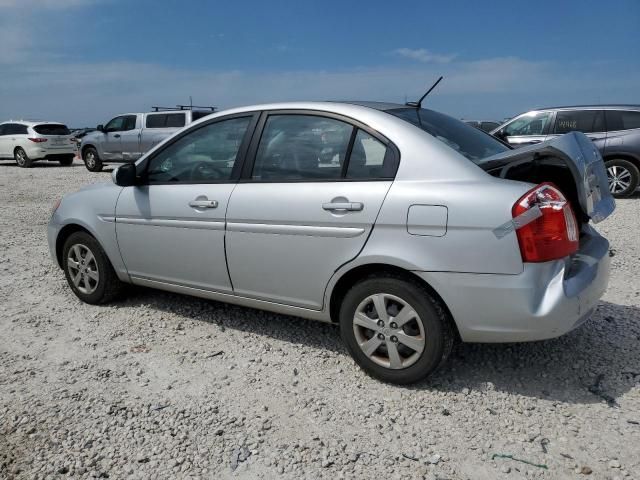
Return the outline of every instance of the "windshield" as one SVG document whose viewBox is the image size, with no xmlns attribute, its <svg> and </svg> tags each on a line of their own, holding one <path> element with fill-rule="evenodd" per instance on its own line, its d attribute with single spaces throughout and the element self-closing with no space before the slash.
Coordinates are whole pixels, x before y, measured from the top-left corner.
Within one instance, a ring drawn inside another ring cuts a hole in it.
<svg viewBox="0 0 640 480">
<path fill-rule="evenodd" d="M 387 110 L 387 112 L 420 128 L 441 141 L 476 164 L 481 163 L 482 159 L 507 151 L 509 147 L 490 135 L 461 121 L 455 119 L 451 117 L 431 110 L 411 108 L 403 108 L 399 109 Z"/>
</svg>

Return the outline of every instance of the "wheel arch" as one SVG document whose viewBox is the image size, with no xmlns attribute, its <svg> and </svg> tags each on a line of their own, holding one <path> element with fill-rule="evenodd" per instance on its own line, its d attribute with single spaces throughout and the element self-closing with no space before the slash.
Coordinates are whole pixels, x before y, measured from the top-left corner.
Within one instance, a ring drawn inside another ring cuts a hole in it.
<svg viewBox="0 0 640 480">
<path fill-rule="evenodd" d="M 98 151 L 96 146 L 92 144 L 85 144 L 87 145 L 82 145 L 81 149 L 82 159 L 84 159 L 84 156 L 87 149 L 92 148 L 97 151 Z"/>
<path fill-rule="evenodd" d="M 90 235 L 94 238 L 96 238 L 94 234 L 82 225 L 76 223 L 72 223 L 64 226 L 59 232 L 56 238 L 55 250 L 56 254 L 56 259 L 58 264 L 60 268 L 64 268 L 62 262 L 62 256 L 63 252 L 64 244 L 69 237 L 74 233 L 79 232 L 84 232 Z"/>
<path fill-rule="evenodd" d="M 384 263 L 369 263 L 356 266 L 341 274 L 331 290 L 329 302 L 329 314 L 331 323 L 339 324 L 339 310 L 343 299 L 350 288 L 362 279 L 374 274 L 378 274 L 382 275 L 387 274 L 402 277 L 411 282 L 416 283 L 427 289 L 432 296 L 438 300 L 449 316 L 452 321 L 454 330 L 457 337 L 460 338 L 457 325 L 451 311 L 441 295 L 427 282 L 422 278 L 411 271 L 395 265 Z"/>
<path fill-rule="evenodd" d="M 627 153 L 620 153 L 622 154 L 615 153 L 611 153 L 613 154 L 608 154 L 603 157 L 604 162 L 615 160 L 626 160 L 630 162 L 634 165 L 640 170 L 640 158 L 639 158 Z"/>
</svg>

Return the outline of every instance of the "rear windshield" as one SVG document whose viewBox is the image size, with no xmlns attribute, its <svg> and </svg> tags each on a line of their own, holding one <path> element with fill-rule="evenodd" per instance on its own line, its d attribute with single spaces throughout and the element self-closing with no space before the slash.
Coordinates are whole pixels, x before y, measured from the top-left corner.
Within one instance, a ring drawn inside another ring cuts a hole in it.
<svg viewBox="0 0 640 480">
<path fill-rule="evenodd" d="M 70 132 L 66 125 L 60 124 L 44 124 L 40 125 L 33 126 L 34 131 L 39 134 L 44 135 L 70 135 Z"/>
<path fill-rule="evenodd" d="M 451 117 L 431 110 L 411 108 L 402 108 L 400 109 L 387 110 L 387 112 L 420 128 L 441 141 L 476 164 L 480 164 L 483 159 L 511 149 L 504 144 L 490 135 L 461 121 L 455 119 Z"/>
</svg>

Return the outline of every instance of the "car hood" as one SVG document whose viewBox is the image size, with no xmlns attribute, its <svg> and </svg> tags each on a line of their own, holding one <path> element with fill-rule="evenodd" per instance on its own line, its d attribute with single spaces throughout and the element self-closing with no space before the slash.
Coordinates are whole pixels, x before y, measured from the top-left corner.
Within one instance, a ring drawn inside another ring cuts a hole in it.
<svg viewBox="0 0 640 480">
<path fill-rule="evenodd" d="M 572 132 L 541 143 L 507 151 L 484 159 L 478 166 L 487 171 L 501 168 L 500 176 L 505 178 L 509 168 L 525 163 L 534 162 L 552 164 L 562 163 L 570 170 L 576 186 L 579 202 L 583 211 L 595 224 L 608 217 L 615 209 L 615 202 L 609 190 L 607 174 L 603 159 L 600 153 L 587 136 L 580 132 Z"/>
</svg>

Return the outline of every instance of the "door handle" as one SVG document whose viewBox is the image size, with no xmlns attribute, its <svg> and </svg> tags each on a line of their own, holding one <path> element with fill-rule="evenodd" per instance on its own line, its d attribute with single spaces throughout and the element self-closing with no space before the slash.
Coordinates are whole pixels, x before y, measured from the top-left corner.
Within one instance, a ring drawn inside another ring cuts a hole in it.
<svg viewBox="0 0 640 480">
<path fill-rule="evenodd" d="M 119 138 L 122 136 L 119 134 L 114 134 L 114 138 Z"/>
<path fill-rule="evenodd" d="M 324 203 L 322 206 L 323 209 L 329 211 L 359 211 L 363 210 L 364 205 L 360 202 L 331 202 L 329 203 Z"/>
<path fill-rule="evenodd" d="M 530 140 L 529 143 L 531 144 L 535 144 L 542 143 L 542 140 Z"/>
<path fill-rule="evenodd" d="M 189 202 L 189 206 L 195 208 L 217 208 L 219 203 L 215 200 L 193 200 Z"/>
</svg>

